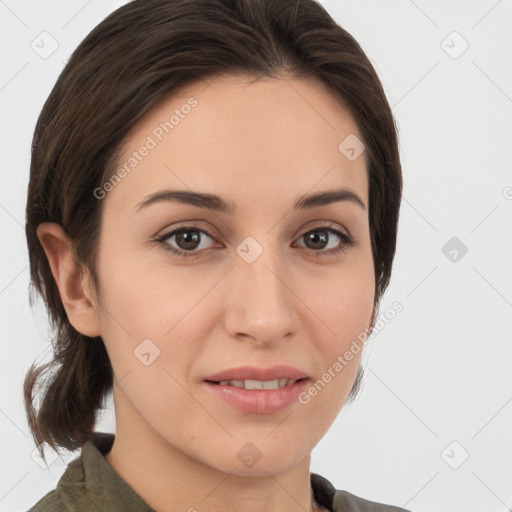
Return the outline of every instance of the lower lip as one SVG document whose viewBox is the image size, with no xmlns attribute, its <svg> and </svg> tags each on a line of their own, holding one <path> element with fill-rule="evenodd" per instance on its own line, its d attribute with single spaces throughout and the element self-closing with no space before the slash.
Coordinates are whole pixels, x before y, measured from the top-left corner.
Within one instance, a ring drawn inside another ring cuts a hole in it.
<svg viewBox="0 0 512 512">
<path fill-rule="evenodd" d="M 207 391 L 214 394 L 226 403 L 245 413 L 264 414 L 271 414 L 283 410 L 298 400 L 298 396 L 307 386 L 310 379 L 305 379 L 296 382 L 292 385 L 273 390 L 249 390 L 232 386 L 216 384 L 212 382 L 203 381 L 203 385 Z"/>
</svg>

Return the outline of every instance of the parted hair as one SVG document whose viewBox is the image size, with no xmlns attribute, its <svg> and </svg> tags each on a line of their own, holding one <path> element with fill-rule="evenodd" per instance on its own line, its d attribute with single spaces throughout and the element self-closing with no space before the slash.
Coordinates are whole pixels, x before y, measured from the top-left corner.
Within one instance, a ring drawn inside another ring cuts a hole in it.
<svg viewBox="0 0 512 512">
<path fill-rule="evenodd" d="M 41 366 L 31 365 L 23 384 L 24 402 L 30 430 L 43 458 L 42 443 L 72 451 L 83 445 L 93 430 L 100 410 L 113 386 L 113 370 L 102 338 L 84 336 L 70 324 L 47 258 L 36 232 L 40 222 L 59 223 L 72 241 L 75 263 L 80 272 L 88 270 L 95 288 L 99 289 L 96 260 L 102 216 L 102 203 L 92 192 L 104 184 L 116 170 L 124 138 L 145 113 L 183 86 L 225 74 L 278 78 L 284 76 L 317 78 L 327 85 L 333 96 L 350 111 L 362 135 L 366 153 L 369 190 L 369 223 L 375 278 L 375 298 L 371 324 L 373 328 L 382 296 L 389 283 L 395 251 L 402 190 L 402 177 L 398 146 L 398 130 L 381 83 L 373 66 L 356 40 L 334 20 L 321 4 L 314 0 L 134 0 L 117 9 L 96 26 L 75 49 L 58 78 L 38 117 L 33 136 L 26 210 L 26 233 L 30 266 L 30 302 L 39 294 L 44 301 L 52 329 L 53 358 Z M 347 401 L 353 400 L 359 390 L 363 373 L 360 366 Z M 36 387 L 43 389 L 39 401 L 35 402 Z"/>
</svg>

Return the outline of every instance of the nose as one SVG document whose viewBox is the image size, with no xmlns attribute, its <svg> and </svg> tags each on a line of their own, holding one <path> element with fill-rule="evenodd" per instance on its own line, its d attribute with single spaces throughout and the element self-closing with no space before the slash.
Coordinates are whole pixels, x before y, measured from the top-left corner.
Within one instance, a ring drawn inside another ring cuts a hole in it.
<svg viewBox="0 0 512 512">
<path fill-rule="evenodd" d="M 296 334 L 298 327 L 298 319 L 296 307 L 299 300 L 293 290 L 292 275 L 285 263 L 274 248 L 266 248 L 255 260 L 250 263 L 237 255 L 234 259 L 234 269 L 229 273 L 228 282 L 229 291 L 224 313 L 225 328 L 229 335 L 240 340 L 250 340 L 258 345 L 267 346 L 292 337 Z"/>
</svg>

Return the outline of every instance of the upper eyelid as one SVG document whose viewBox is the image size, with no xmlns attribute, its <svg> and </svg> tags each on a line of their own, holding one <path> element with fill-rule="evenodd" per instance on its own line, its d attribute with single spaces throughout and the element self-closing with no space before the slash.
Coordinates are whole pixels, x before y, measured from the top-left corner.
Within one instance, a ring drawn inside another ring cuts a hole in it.
<svg viewBox="0 0 512 512">
<path fill-rule="evenodd" d="M 177 231 L 183 230 L 187 231 L 188 230 L 195 230 L 199 231 L 204 234 L 205 234 L 211 238 L 217 238 L 221 237 L 220 233 L 213 229 L 202 228 L 192 223 L 190 224 L 184 224 L 177 227 L 174 227 L 168 230 L 164 230 L 161 235 L 157 235 L 157 239 L 161 240 L 162 239 L 169 238 L 175 235 Z"/>
</svg>

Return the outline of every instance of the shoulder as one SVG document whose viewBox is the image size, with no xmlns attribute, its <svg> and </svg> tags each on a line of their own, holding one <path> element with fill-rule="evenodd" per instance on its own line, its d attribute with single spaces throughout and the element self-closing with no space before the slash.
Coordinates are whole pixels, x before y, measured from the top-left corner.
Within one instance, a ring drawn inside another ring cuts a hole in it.
<svg viewBox="0 0 512 512">
<path fill-rule="evenodd" d="M 67 512 L 68 510 L 64 505 L 60 499 L 56 491 L 52 490 L 42 497 L 33 507 L 28 510 L 28 512 Z"/>
<path fill-rule="evenodd" d="M 27 512 L 68 512 L 71 510 L 82 510 L 73 506 L 81 492 L 84 487 L 84 483 L 82 463 L 81 455 L 68 462 L 66 469 L 57 482 L 57 486 L 39 499 Z"/>
<path fill-rule="evenodd" d="M 336 490 L 333 501 L 334 509 L 335 511 L 352 512 L 410 512 L 409 510 L 399 507 L 368 500 L 343 490 Z"/>
</svg>

